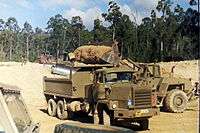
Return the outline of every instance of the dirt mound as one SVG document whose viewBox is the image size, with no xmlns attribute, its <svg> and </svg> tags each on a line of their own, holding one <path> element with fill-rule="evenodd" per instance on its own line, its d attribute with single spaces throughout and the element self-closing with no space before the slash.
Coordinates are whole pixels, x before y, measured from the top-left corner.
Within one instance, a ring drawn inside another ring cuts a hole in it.
<svg viewBox="0 0 200 133">
<path fill-rule="evenodd" d="M 169 76 L 170 72 L 172 71 L 172 67 L 174 67 L 174 75 L 175 77 L 186 78 L 191 79 L 193 84 L 196 82 L 198 82 L 199 78 L 199 72 L 198 61 L 196 60 L 191 60 L 193 61 L 188 61 L 172 62 L 162 62 L 158 64 L 161 66 L 162 75 L 165 76 Z"/>
</svg>

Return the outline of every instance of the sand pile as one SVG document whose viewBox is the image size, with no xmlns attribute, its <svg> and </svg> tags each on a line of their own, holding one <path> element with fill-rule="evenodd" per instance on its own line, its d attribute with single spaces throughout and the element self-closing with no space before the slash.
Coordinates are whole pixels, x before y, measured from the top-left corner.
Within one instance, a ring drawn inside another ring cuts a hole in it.
<svg viewBox="0 0 200 133">
<path fill-rule="evenodd" d="M 0 73 L 1 71 L 0 82 L 1 82 L 5 84 L 13 85 L 18 87 L 21 89 L 22 95 L 25 100 L 25 103 L 29 106 L 45 106 L 46 104 L 46 102 L 43 93 L 43 76 L 49 76 L 54 77 L 57 75 L 51 75 L 51 66 L 33 63 L 27 63 L 26 65 L 22 66 L 21 63 L 11 62 L 7 62 L 3 63 L 0 63 Z"/>
<path fill-rule="evenodd" d="M 189 61 L 173 62 L 163 62 L 159 63 L 161 67 L 162 75 L 167 76 L 169 75 L 173 66 L 175 66 L 174 69 L 174 76 L 176 77 L 189 78 L 187 79 L 191 78 L 193 83 L 198 82 L 199 78 L 199 72 L 198 61 L 196 60 L 192 60 L 194 61 Z"/>
</svg>

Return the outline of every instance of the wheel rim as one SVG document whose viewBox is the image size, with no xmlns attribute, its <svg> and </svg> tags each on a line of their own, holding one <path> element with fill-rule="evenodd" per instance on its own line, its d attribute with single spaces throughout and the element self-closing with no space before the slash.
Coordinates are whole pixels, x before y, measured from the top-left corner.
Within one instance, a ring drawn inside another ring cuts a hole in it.
<svg viewBox="0 0 200 133">
<path fill-rule="evenodd" d="M 180 96 L 176 96 L 173 101 L 174 105 L 177 107 L 181 107 L 183 105 L 184 101 L 182 97 Z"/>
</svg>

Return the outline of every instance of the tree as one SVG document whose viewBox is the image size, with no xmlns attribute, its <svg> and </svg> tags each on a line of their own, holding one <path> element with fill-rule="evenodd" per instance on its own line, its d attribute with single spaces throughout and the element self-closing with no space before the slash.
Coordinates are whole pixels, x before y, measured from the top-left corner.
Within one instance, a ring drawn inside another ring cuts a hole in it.
<svg viewBox="0 0 200 133">
<path fill-rule="evenodd" d="M 0 46 L 0 60 L 2 61 L 4 58 L 4 50 L 3 52 L 4 46 L 4 41 L 5 43 L 4 39 L 5 40 L 3 31 L 5 30 L 5 23 L 3 19 L 0 19 L 0 41 L 1 39 Z"/>
<path fill-rule="evenodd" d="M 48 32 L 50 35 L 50 39 L 49 39 L 52 43 L 50 48 L 48 49 L 52 52 L 50 53 L 56 53 L 56 57 L 58 60 L 60 53 L 61 55 L 60 51 L 64 52 L 64 51 L 63 47 L 64 48 L 66 43 L 66 41 L 68 45 L 69 44 L 69 40 L 68 41 L 67 38 L 67 37 L 70 33 L 70 27 L 71 27 L 70 24 L 67 19 L 63 18 L 62 15 L 58 14 L 53 17 L 51 17 L 47 23 L 48 26 L 47 27 Z M 68 37 L 68 40 L 70 38 Z"/>
<path fill-rule="evenodd" d="M 111 23 L 110 29 L 111 27 L 112 31 L 112 39 L 113 41 L 117 38 L 115 37 L 116 31 L 117 26 L 118 28 L 118 23 L 120 23 L 122 15 L 121 11 L 120 13 L 120 8 L 114 1 L 110 1 L 109 4 L 109 6 L 108 13 L 103 13 L 102 15 L 106 22 L 107 21 Z"/>
<path fill-rule="evenodd" d="M 119 47 L 121 51 L 121 54 L 125 57 L 130 57 L 137 56 L 136 48 L 139 46 L 136 46 L 137 42 L 137 38 L 134 38 L 138 36 L 134 34 L 138 33 L 134 31 L 137 31 L 137 26 L 130 20 L 129 16 L 126 15 L 121 13 L 120 8 L 114 1 L 110 1 L 112 2 L 109 2 L 109 8 L 107 13 L 103 13 L 102 16 L 104 17 L 105 21 L 107 21 L 111 24 L 109 28 L 112 29 L 112 39 L 113 41 L 116 40 L 119 42 Z"/>
<path fill-rule="evenodd" d="M 14 17 L 10 17 L 5 24 L 7 32 L 6 33 L 6 38 L 8 42 L 9 48 L 9 61 L 13 60 L 12 59 L 12 56 L 14 44 L 15 40 L 14 42 L 16 35 L 16 31 L 17 33 L 20 29 L 18 25 L 17 21 Z"/>
<path fill-rule="evenodd" d="M 104 27 L 99 19 L 95 19 L 94 22 L 94 27 L 92 33 L 93 31 L 93 41 L 96 42 L 111 41 L 112 39 L 111 35 L 110 37 L 110 32 L 108 28 Z"/>
<path fill-rule="evenodd" d="M 33 30 L 31 25 L 27 22 L 26 23 L 25 21 L 24 26 L 22 30 L 22 34 L 23 33 L 26 39 L 25 38 L 26 42 L 26 60 L 29 61 L 29 56 L 30 44 L 30 40 L 33 33 Z"/>
<path fill-rule="evenodd" d="M 81 37 L 81 34 L 80 36 L 81 30 L 83 30 L 85 28 L 83 24 L 82 18 L 79 16 L 76 16 L 72 17 L 71 23 L 72 27 L 72 31 L 73 43 L 74 47 L 79 47 L 81 44 L 81 39 L 80 41 Z M 78 41 L 79 42 L 76 41 L 77 39 Z"/>
</svg>

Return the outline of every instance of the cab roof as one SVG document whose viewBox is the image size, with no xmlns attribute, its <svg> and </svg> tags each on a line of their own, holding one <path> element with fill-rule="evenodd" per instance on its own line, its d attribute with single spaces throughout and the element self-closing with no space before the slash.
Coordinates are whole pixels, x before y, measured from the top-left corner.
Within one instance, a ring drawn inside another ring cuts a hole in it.
<svg viewBox="0 0 200 133">
<path fill-rule="evenodd" d="M 122 72 L 132 72 L 130 73 L 136 72 L 132 69 L 127 67 L 115 67 L 111 68 L 108 68 L 98 69 L 97 72 L 102 72 L 109 73 Z"/>
</svg>

